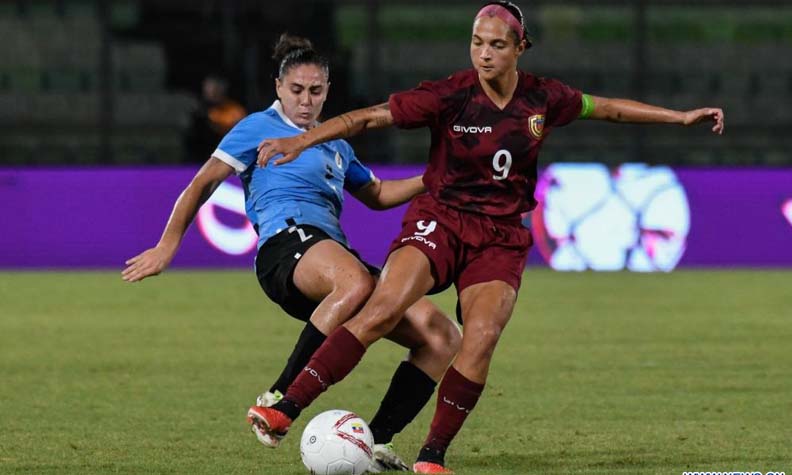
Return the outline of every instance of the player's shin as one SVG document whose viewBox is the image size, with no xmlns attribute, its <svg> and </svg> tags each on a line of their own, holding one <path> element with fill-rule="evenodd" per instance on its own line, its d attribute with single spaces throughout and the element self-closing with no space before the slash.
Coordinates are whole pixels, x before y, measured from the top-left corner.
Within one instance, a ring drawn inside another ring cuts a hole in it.
<svg viewBox="0 0 792 475">
<path fill-rule="evenodd" d="M 271 394 L 277 391 L 285 394 L 289 386 L 295 379 L 306 365 L 314 353 L 326 339 L 326 335 L 316 328 L 311 321 L 308 321 L 305 326 L 298 339 L 285 367 L 277 380 L 270 389 Z"/>
<path fill-rule="evenodd" d="M 435 381 L 420 369 L 411 363 L 404 360 L 394 374 L 389 387 L 376 414 L 369 424 L 373 434 L 375 444 L 385 444 L 391 442 L 394 435 L 401 432 L 417 415 L 423 408 L 432 396 L 436 385 Z"/>
<path fill-rule="evenodd" d="M 325 341 L 315 353 L 308 363 L 289 388 L 287 393 L 282 400 L 273 406 L 273 408 L 284 413 L 293 420 L 324 391 L 331 385 L 340 381 L 349 374 L 362 358 L 366 350 L 365 346 L 351 333 L 345 327 L 341 326 L 331 333 Z"/>
<path fill-rule="evenodd" d="M 418 461 L 432 462 L 444 466 L 444 455 L 451 442 L 461 428 L 465 420 L 475 406 L 485 386 L 470 380 L 461 374 L 452 366 L 448 370 L 441 383 L 438 392 L 436 411 L 431 426 L 429 434 L 418 457 Z"/>
</svg>

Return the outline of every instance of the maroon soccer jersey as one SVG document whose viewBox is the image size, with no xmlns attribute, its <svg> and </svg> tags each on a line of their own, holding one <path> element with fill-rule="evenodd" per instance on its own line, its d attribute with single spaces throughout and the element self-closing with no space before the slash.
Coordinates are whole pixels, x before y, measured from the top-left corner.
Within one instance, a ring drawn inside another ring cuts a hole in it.
<svg viewBox="0 0 792 475">
<path fill-rule="evenodd" d="M 502 111 L 484 93 L 474 68 L 456 73 L 445 80 L 421 83 L 416 89 L 390 95 L 389 104 L 396 125 L 403 128 L 429 127 L 431 131 L 430 159 L 423 181 L 432 196 L 440 202 L 457 209 L 495 216 L 512 216 L 532 209 L 536 204 L 533 196 L 537 178 L 537 156 L 543 140 L 553 128 L 565 125 L 579 116 L 582 105 L 581 92 L 553 79 L 540 78 L 520 71 L 517 87 L 511 100 Z"/>
</svg>

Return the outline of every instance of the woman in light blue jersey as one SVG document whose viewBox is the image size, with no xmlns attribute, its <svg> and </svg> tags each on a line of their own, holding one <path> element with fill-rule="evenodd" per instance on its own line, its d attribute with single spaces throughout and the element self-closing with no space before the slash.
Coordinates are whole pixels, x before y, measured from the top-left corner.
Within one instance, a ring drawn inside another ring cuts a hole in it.
<svg viewBox="0 0 792 475">
<path fill-rule="evenodd" d="M 245 189 L 247 215 L 260 237 L 256 265 L 256 273 L 262 289 L 290 315 L 307 322 L 282 374 L 251 410 L 276 403 L 328 334 L 348 319 L 361 307 L 373 290 L 379 270 L 366 263 L 350 248 L 338 221 L 343 205 L 344 189 L 373 210 L 396 207 L 424 191 L 421 176 L 400 180 L 380 180 L 357 159 L 347 141 L 337 140 L 306 149 L 301 159 L 284 166 L 256 167 L 257 145 L 263 138 L 294 136 L 315 126 L 328 94 L 329 69 L 327 60 L 314 51 L 309 41 L 283 34 L 276 46 L 274 56 L 280 65 L 275 84 L 278 100 L 268 109 L 247 116 L 229 132 L 177 200 L 159 243 L 154 247 L 128 260 L 121 278 L 132 283 L 159 274 L 170 264 L 189 225 L 200 207 L 220 184 L 234 172 L 239 175 Z M 422 409 L 459 348 L 460 334 L 457 327 L 425 297 L 406 310 L 404 320 L 389 334 L 388 338 L 410 349 L 407 359 L 399 365 L 378 411 L 370 424 L 375 440 L 375 470 L 409 470 L 393 451 L 391 441 Z M 253 431 L 264 446 L 275 447 L 281 442 L 278 437 L 268 435 L 253 424 Z"/>
</svg>

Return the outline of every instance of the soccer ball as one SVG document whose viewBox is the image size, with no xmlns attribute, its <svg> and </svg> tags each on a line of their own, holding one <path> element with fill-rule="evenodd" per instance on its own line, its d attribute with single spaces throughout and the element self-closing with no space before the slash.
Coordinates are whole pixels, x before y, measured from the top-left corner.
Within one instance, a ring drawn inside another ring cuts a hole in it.
<svg viewBox="0 0 792 475">
<path fill-rule="evenodd" d="M 369 468 L 372 458 L 373 436 L 365 421 L 352 412 L 341 410 L 331 410 L 322 413 L 313 418 L 307 425 L 302 435 L 300 447 L 302 461 L 312 475 L 361 475 Z"/>
</svg>

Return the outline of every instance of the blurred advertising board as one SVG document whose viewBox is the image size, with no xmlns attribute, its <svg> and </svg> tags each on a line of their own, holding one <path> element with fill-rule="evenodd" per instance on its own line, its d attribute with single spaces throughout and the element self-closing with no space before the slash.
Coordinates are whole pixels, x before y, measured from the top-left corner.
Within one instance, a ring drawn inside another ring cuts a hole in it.
<svg viewBox="0 0 792 475">
<path fill-rule="evenodd" d="M 792 169 L 727 168 L 697 169 L 625 164 L 613 170 L 599 164 L 553 164 L 541 173 L 536 195 L 541 205 L 523 220 L 534 234 L 535 244 L 528 261 L 529 265 L 549 265 L 560 270 L 602 270 L 669 271 L 677 267 L 792 267 Z M 112 168 L 60 169 L 0 168 L 0 268 L 12 269 L 81 268 L 122 268 L 125 260 L 156 243 L 176 199 L 195 172 L 195 167 L 126 169 Z M 200 211 L 172 265 L 178 267 L 252 268 L 257 235 L 244 216 L 243 195 L 238 178 L 230 177 Z M 382 212 L 372 211 L 347 195 L 342 222 L 352 245 L 371 263 L 381 264 L 391 240 L 398 234 L 404 207 Z M 422 172 L 421 166 L 373 166 L 379 178 L 405 178 Z"/>
</svg>

